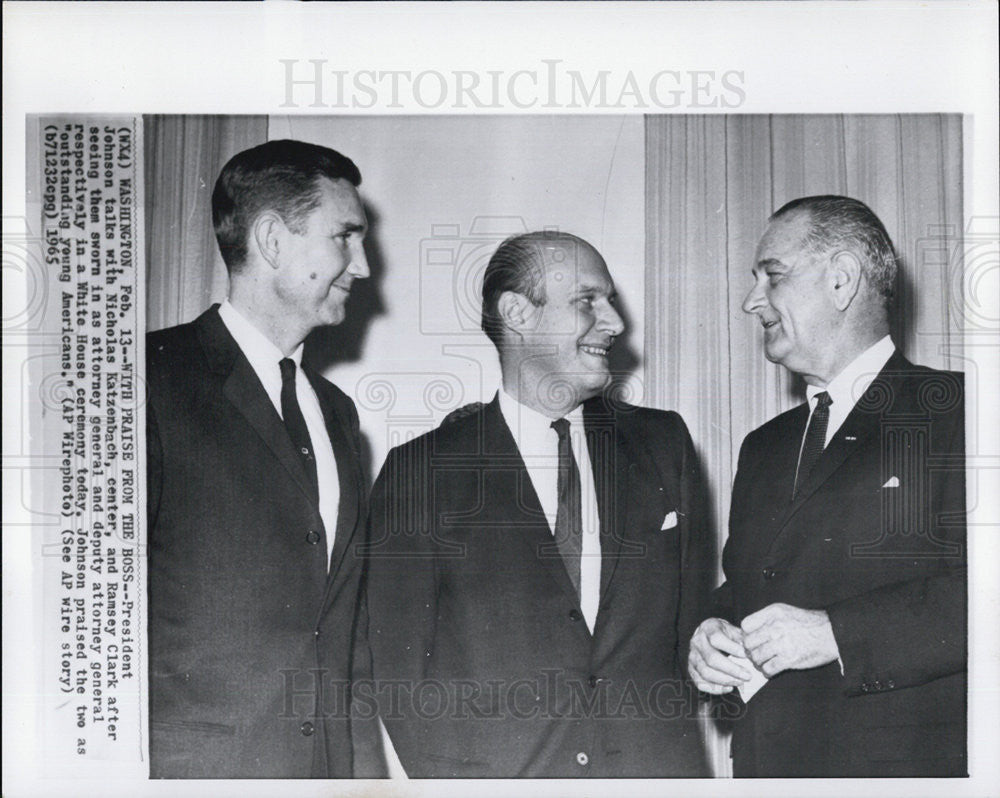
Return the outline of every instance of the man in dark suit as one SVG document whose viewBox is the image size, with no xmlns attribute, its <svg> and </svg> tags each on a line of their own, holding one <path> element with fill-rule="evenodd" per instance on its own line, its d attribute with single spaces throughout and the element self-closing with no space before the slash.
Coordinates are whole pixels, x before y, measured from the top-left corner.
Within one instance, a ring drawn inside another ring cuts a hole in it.
<svg viewBox="0 0 1000 798">
<path fill-rule="evenodd" d="M 911 365 L 891 343 L 887 310 L 897 272 L 893 247 L 882 224 L 867 206 L 848 197 L 824 196 L 794 200 L 775 213 L 758 247 L 753 270 L 755 282 L 742 307 L 762 321 L 766 356 L 806 380 L 808 401 L 749 434 L 743 445 L 733 488 L 730 531 L 723 558 L 726 580 L 716 593 L 716 616 L 702 622 L 692 639 L 689 661 L 690 674 L 705 692 L 720 694 L 767 678 L 737 721 L 731 749 L 735 776 L 957 776 L 966 774 L 966 594 L 963 386 L 962 375 Z"/>
<path fill-rule="evenodd" d="M 706 497 L 690 437 L 678 414 L 639 408 L 600 396 L 610 381 L 608 351 L 624 327 L 615 305 L 615 289 L 603 259 L 587 242 L 566 233 L 532 233 L 509 239 L 493 255 L 484 276 L 482 326 L 499 350 L 503 386 L 491 403 L 454 414 L 437 429 L 391 451 L 372 492 L 367 588 L 374 670 L 381 714 L 407 775 L 419 777 L 705 776 L 702 748 L 683 671 L 683 644 L 702 610 L 712 566 L 706 527 Z"/>
<path fill-rule="evenodd" d="M 368 222 L 356 190 L 361 176 L 352 161 L 328 148 L 292 141 L 272 141 L 236 155 L 222 170 L 213 192 L 213 223 L 230 278 L 229 298 L 192 322 L 151 334 L 147 338 L 148 428 L 150 755 L 152 777 L 348 777 L 352 775 L 350 723 L 345 705 L 361 573 L 351 542 L 366 517 L 357 413 L 352 401 L 339 389 L 301 364 L 303 341 L 314 327 L 341 323 L 353 280 L 369 276 L 363 245 Z"/>
</svg>

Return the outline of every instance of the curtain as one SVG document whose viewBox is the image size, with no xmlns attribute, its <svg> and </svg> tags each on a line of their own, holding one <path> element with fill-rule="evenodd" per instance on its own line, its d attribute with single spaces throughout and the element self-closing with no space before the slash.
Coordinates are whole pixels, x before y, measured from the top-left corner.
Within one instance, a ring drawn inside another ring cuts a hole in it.
<svg viewBox="0 0 1000 798">
<path fill-rule="evenodd" d="M 754 251 L 770 213 L 797 196 L 840 193 L 866 202 L 883 221 L 900 255 L 900 278 L 892 328 L 893 340 L 912 361 L 935 367 L 962 370 L 961 315 L 962 127 L 958 115 L 763 115 L 759 116 L 653 116 L 646 119 L 646 231 L 645 352 L 646 396 L 652 406 L 677 410 L 684 417 L 699 450 L 711 490 L 718 552 L 724 543 L 730 491 L 740 445 L 748 432 L 804 399 L 803 385 L 781 367 L 765 361 L 759 324 L 740 309 L 751 284 L 750 269 Z M 713 724 L 704 724 L 716 776 L 729 775 L 728 742 Z"/>
<path fill-rule="evenodd" d="M 144 120 L 147 266 L 147 330 L 154 330 L 192 320 L 213 302 L 221 301 L 226 296 L 227 274 L 215 241 L 211 220 L 211 196 L 217 176 L 228 159 L 241 151 L 267 140 L 267 116 L 230 117 L 214 116 L 145 116 Z"/>
</svg>

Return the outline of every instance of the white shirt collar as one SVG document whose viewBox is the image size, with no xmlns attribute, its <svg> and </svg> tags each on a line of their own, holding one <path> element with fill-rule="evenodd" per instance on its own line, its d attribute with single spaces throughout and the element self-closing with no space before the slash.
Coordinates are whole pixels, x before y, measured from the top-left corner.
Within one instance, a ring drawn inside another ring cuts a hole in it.
<svg viewBox="0 0 1000 798">
<path fill-rule="evenodd" d="M 807 396 L 812 404 L 816 395 L 824 390 L 828 392 L 834 404 L 852 407 L 865 392 L 896 349 L 889 335 L 887 335 L 860 354 L 852 361 L 824 388 L 810 385 L 806 390 Z"/>
<path fill-rule="evenodd" d="M 257 373 L 263 369 L 278 368 L 278 363 L 285 357 L 274 343 L 226 299 L 219 308 L 220 316 Z M 300 343 L 298 347 L 288 356 L 295 362 L 297 367 L 301 367 L 304 343 Z"/>
<path fill-rule="evenodd" d="M 280 416 L 281 412 L 281 399 L 282 379 L 279 365 L 284 356 L 279 348 L 227 300 L 220 306 L 219 313 L 221 318 L 250 364 L 271 402 Z M 304 344 L 300 344 L 290 356 L 297 366 L 296 377 L 297 392 L 301 403 L 302 389 L 309 384 L 300 368 Z"/>
<path fill-rule="evenodd" d="M 551 431 L 551 425 L 554 420 L 519 402 L 501 387 L 498 392 L 500 411 L 521 453 L 533 451 L 538 441 L 543 440 Z M 572 425 L 583 425 L 583 405 L 579 405 L 564 416 Z"/>
<path fill-rule="evenodd" d="M 884 367 L 896 349 L 889 335 L 887 335 L 859 355 L 840 372 L 825 388 L 811 385 L 807 386 L 806 392 L 811 411 L 815 409 L 817 395 L 825 390 L 832 400 L 826 438 L 827 444 L 850 413 L 854 406 Z"/>
</svg>

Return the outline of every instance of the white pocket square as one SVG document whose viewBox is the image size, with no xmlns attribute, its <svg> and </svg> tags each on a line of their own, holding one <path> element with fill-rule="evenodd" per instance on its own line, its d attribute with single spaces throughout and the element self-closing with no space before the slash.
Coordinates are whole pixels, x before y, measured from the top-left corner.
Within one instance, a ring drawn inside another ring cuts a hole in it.
<svg viewBox="0 0 1000 798">
<path fill-rule="evenodd" d="M 665 515 L 661 525 L 661 531 L 665 531 L 676 527 L 678 520 L 676 511 L 672 510 Z"/>
<path fill-rule="evenodd" d="M 897 476 L 893 476 L 881 487 L 886 488 L 898 488 L 900 484 Z"/>
</svg>

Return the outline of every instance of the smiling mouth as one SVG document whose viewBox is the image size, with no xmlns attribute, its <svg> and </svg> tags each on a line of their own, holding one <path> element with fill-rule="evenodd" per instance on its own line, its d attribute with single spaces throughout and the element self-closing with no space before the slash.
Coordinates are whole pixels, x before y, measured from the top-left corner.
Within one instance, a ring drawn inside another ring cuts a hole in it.
<svg viewBox="0 0 1000 798">
<path fill-rule="evenodd" d="M 583 351 L 596 356 L 603 357 L 607 357 L 608 353 L 610 347 L 602 347 L 591 345 L 583 344 L 579 346 Z"/>
<path fill-rule="evenodd" d="M 778 324 L 778 320 L 769 321 L 762 319 L 761 323 L 765 330 L 768 330 L 774 327 Z"/>
</svg>

